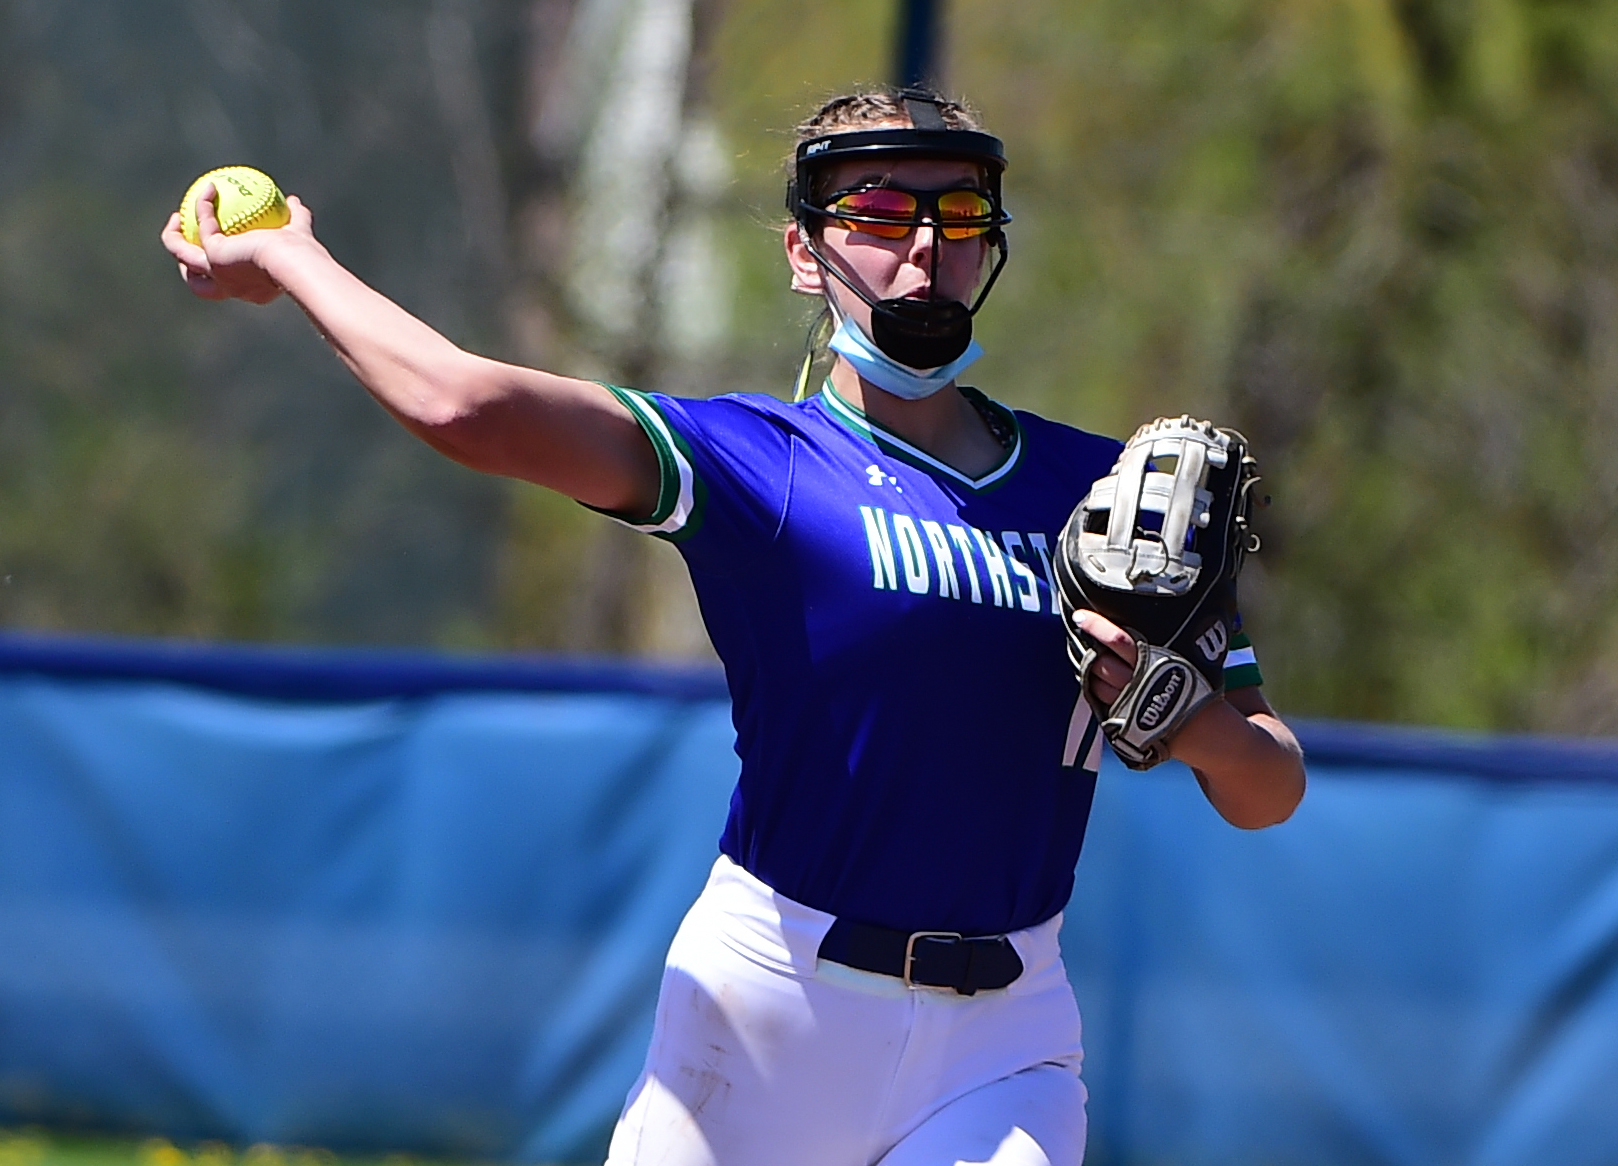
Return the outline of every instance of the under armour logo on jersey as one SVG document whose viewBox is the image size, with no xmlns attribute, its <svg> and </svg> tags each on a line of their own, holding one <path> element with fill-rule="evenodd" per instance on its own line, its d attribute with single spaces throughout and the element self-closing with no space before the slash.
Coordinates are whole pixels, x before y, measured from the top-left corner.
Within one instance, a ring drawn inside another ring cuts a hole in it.
<svg viewBox="0 0 1618 1166">
<path fill-rule="evenodd" d="M 865 468 L 870 485 L 879 487 L 888 484 L 897 486 L 898 481 L 896 477 L 885 473 L 880 467 L 873 463 Z"/>
<path fill-rule="evenodd" d="M 1207 660 L 1211 662 L 1217 660 L 1226 647 L 1228 642 L 1227 633 L 1223 622 L 1217 622 L 1194 641 Z"/>
</svg>

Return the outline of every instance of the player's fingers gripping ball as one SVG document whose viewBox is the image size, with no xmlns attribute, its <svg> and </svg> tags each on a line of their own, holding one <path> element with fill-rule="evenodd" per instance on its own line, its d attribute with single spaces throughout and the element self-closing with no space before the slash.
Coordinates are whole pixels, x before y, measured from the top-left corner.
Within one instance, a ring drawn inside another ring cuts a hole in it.
<svg viewBox="0 0 1618 1166">
<path fill-rule="evenodd" d="M 221 232 L 230 235 L 258 229 L 281 228 L 290 221 L 290 212 L 285 197 L 274 181 L 265 173 L 247 166 L 229 166 L 212 170 L 198 178 L 185 193 L 179 208 L 182 235 L 191 244 L 200 244 L 197 203 L 199 194 L 208 183 L 213 183 L 217 192 L 216 212 Z"/>
<path fill-rule="evenodd" d="M 1170 739 L 1197 710 L 1223 690 L 1223 670 L 1236 619 L 1236 579 L 1246 553 L 1258 547 L 1249 530 L 1252 486 L 1258 481 L 1256 464 L 1241 433 L 1184 416 L 1158 419 L 1140 428 L 1127 442 L 1110 474 L 1096 481 L 1059 536 L 1055 566 L 1071 657 L 1086 695 L 1101 718 L 1101 728 L 1126 766 L 1143 770 L 1168 758 Z M 1072 620 L 1080 608 L 1093 610 L 1131 634 L 1140 652 L 1132 677 L 1109 707 L 1096 697 L 1091 673 L 1100 649 Z"/>
</svg>

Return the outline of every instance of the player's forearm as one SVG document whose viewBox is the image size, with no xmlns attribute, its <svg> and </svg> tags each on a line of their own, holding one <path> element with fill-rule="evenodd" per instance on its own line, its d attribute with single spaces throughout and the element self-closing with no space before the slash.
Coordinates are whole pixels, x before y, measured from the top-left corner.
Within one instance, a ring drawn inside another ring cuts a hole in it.
<svg viewBox="0 0 1618 1166">
<path fill-rule="evenodd" d="M 261 261 L 266 272 L 297 302 L 329 344 L 369 392 L 408 426 L 426 435 L 446 428 L 481 405 L 470 369 L 474 357 L 367 285 L 333 259 L 317 241 L 289 235 L 283 244 L 264 250 Z"/>
<path fill-rule="evenodd" d="M 1255 830 L 1287 820 L 1303 797 L 1306 780 L 1301 748 L 1287 726 L 1267 710 L 1245 714 L 1221 699 L 1211 702 L 1189 721 L 1172 742 L 1172 756 L 1193 768 L 1211 805 L 1232 825 Z"/>
</svg>

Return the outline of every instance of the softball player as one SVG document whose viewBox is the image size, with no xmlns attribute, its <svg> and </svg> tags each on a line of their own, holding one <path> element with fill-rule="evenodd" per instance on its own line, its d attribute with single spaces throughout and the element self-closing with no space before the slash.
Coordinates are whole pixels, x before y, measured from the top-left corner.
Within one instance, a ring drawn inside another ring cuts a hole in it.
<svg viewBox="0 0 1618 1166">
<path fill-rule="evenodd" d="M 1001 146 L 958 105 L 913 91 L 835 99 L 800 128 L 784 239 L 794 289 L 823 299 L 835 325 L 827 384 L 806 402 L 746 394 L 694 401 L 595 385 L 467 355 L 347 274 L 315 240 L 308 211 L 294 198 L 289 228 L 224 237 L 205 207 L 201 247 L 186 244 L 172 219 L 163 239 L 199 296 L 266 301 L 284 290 L 298 301 L 367 389 L 412 431 L 459 462 L 550 486 L 681 548 L 731 688 L 742 769 L 712 875 L 670 949 L 649 1056 L 612 1139 L 609 1166 L 927 1166 L 1079 1164 L 1086 1138 L 1079 1019 L 1057 941 L 1095 785 L 1100 739 L 1066 657 L 1049 556 L 1058 529 L 1094 479 L 1109 471 L 1120 443 L 1006 408 L 956 380 L 978 354 L 970 323 L 1005 261 Z M 1227 665 L 1227 694 L 1199 711 L 1173 742 L 1220 814 L 1246 828 L 1284 820 L 1303 794 L 1298 745 L 1263 700 L 1250 647 L 1239 639 Z M 1097 696 L 1110 701 L 1133 670 L 1134 642 L 1091 612 L 1084 628 L 1111 651 L 1098 667 Z"/>
</svg>

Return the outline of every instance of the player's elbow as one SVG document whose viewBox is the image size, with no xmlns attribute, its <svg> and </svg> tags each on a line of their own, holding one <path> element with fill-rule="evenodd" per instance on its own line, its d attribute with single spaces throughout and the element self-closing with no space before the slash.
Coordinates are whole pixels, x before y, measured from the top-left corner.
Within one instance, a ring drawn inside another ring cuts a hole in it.
<svg viewBox="0 0 1618 1166">
<path fill-rule="evenodd" d="M 496 461 L 501 429 L 497 415 L 509 387 L 490 371 L 489 363 L 473 359 L 449 362 L 443 367 L 429 371 L 419 379 L 420 389 L 409 397 L 409 407 L 403 419 L 418 436 L 440 451 L 473 468 L 484 468 Z"/>
<path fill-rule="evenodd" d="M 1256 831 L 1283 824 L 1291 818 L 1299 803 L 1295 801 L 1285 805 L 1265 808 L 1240 819 L 1226 818 L 1231 824 L 1243 830 Z"/>
<path fill-rule="evenodd" d="M 501 384 L 477 357 L 457 351 L 453 356 L 438 362 L 432 367 L 409 370 L 415 383 L 415 391 L 409 394 L 411 419 L 423 428 L 447 435 L 476 425 L 478 419 L 500 395 Z"/>
<path fill-rule="evenodd" d="M 1251 740 L 1258 744 L 1257 755 L 1254 759 L 1255 778 L 1249 788 L 1254 794 L 1249 820 L 1238 824 L 1248 829 L 1261 829 L 1280 824 L 1288 820 L 1300 805 L 1306 791 L 1307 779 L 1302 748 L 1295 735 L 1272 713 L 1249 718 L 1249 724 L 1258 731 Z"/>
<path fill-rule="evenodd" d="M 1242 829 L 1257 830 L 1279 825 L 1290 819 L 1302 801 L 1306 788 L 1306 776 L 1301 757 L 1287 759 L 1292 763 L 1280 766 L 1277 772 L 1267 775 L 1262 787 L 1262 795 L 1243 808 L 1241 820 L 1226 818 Z"/>
<path fill-rule="evenodd" d="M 1193 772 L 1207 800 L 1227 823 L 1243 830 L 1258 830 L 1281 824 L 1292 816 L 1304 796 L 1306 776 L 1300 751 L 1277 746 L 1256 757 L 1248 757 L 1232 764 L 1206 769 L 1193 767 Z"/>
</svg>

